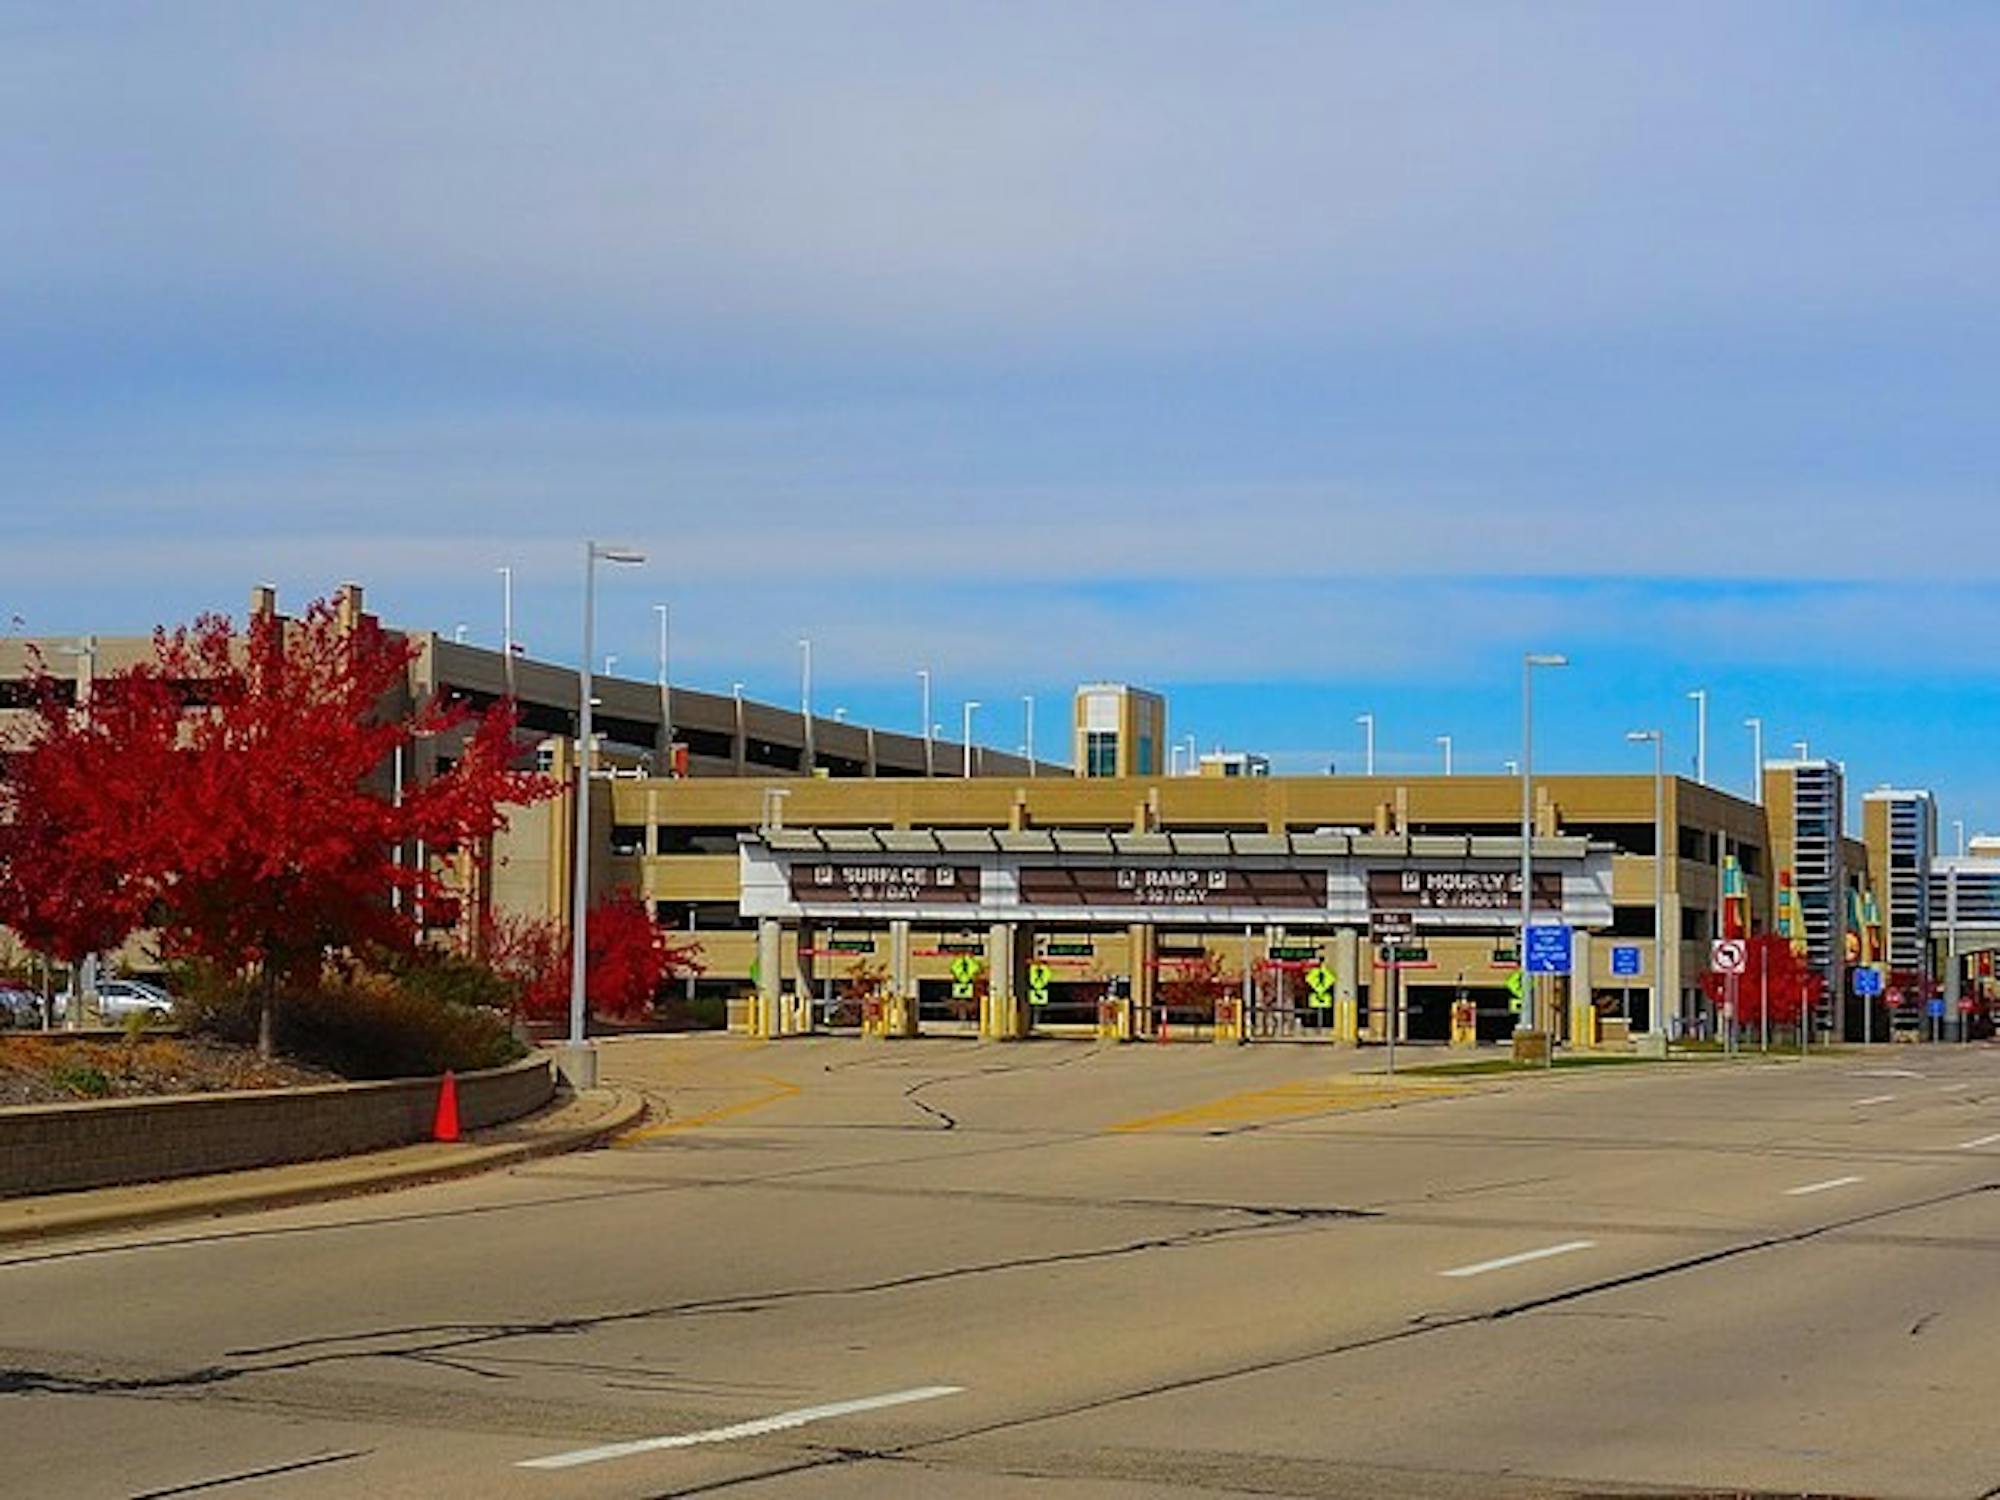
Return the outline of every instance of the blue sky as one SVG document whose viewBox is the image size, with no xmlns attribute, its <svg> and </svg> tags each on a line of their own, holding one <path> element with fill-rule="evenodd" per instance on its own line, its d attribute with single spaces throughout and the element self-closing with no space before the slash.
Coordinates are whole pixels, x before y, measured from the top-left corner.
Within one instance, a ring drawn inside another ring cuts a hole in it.
<svg viewBox="0 0 2000 1500">
<path fill-rule="evenodd" d="M 1999 9 L 1987 4 L 1507 5 L 1280 3 L 838 3 L 35 6 L 0 4 L 0 609 L 37 631 L 130 630 L 241 602 L 259 578 L 300 599 L 357 576 L 390 619 L 498 637 L 498 564 L 517 569 L 521 637 L 543 655 L 574 652 L 579 537 L 637 542 L 654 562 L 605 582 L 604 648 L 649 671 L 654 600 L 675 604 L 680 679 L 791 697 L 800 634 L 815 639 L 818 704 L 915 728 L 917 666 L 935 670 L 941 720 L 976 696 L 991 740 L 1018 741 L 1020 695 L 1040 697 L 1043 753 L 1062 754 L 1063 700 L 1078 679 L 1133 678 L 1170 691 L 1179 732 L 1271 752 L 1287 770 L 1359 761 L 1358 712 L 1378 714 L 1382 766 L 1428 767 L 1451 732 L 1461 768 L 1495 770 L 1516 751 L 1518 653 L 1567 650 L 1577 665 L 1544 689 L 1540 761 L 1572 770 L 1635 764 L 1624 730 L 1664 723 L 1679 765 L 1693 754 L 1692 687 L 1712 689 L 1712 773 L 1748 782 L 1746 715 L 1849 762 L 1852 781 L 1933 784 L 1951 816 L 2000 832 L 1994 559 L 2000 552 Z"/>
</svg>

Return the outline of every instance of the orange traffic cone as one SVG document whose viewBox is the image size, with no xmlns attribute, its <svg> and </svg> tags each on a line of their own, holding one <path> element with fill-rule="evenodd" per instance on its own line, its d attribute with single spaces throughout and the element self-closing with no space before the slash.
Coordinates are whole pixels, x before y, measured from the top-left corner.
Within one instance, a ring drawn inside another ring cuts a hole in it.
<svg viewBox="0 0 2000 1500">
<path fill-rule="evenodd" d="M 460 1136 L 456 1082 L 454 1074 L 447 1069 L 442 1078 L 434 1121 L 433 1138 L 440 1142 L 455 1142 Z"/>
</svg>

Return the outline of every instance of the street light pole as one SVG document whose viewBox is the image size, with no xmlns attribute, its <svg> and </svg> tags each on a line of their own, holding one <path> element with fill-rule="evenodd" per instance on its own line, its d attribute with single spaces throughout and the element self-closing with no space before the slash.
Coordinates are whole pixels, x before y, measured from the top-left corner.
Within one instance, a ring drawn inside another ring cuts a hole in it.
<svg viewBox="0 0 2000 1500">
<path fill-rule="evenodd" d="M 816 763 L 813 719 L 811 703 L 812 673 L 812 644 L 809 638 L 801 638 L 798 642 L 801 652 L 801 708 L 803 743 L 803 768 L 809 775 L 815 768 Z"/>
<path fill-rule="evenodd" d="M 934 729 L 932 715 L 932 684 L 931 673 L 928 668 L 919 668 L 918 675 L 921 687 L 922 729 L 924 744 L 924 765 L 926 778 L 934 777 Z"/>
<path fill-rule="evenodd" d="M 1628 731 L 1627 741 L 1637 743 L 1651 742 L 1654 749 L 1654 839 L 1653 864 L 1654 884 L 1653 999 L 1648 1030 L 1664 1039 L 1669 1036 L 1670 1028 L 1667 1017 L 1664 956 L 1666 951 L 1665 910 L 1666 833 L 1665 824 L 1664 730 L 1657 729 Z"/>
<path fill-rule="evenodd" d="M 1023 696 L 1025 722 L 1024 732 L 1028 773 L 1031 778 L 1037 776 L 1037 763 L 1034 716 L 1035 700 L 1033 694 Z"/>
<path fill-rule="evenodd" d="M 1375 776 L 1375 715 L 1371 712 L 1358 715 L 1356 721 L 1365 730 L 1364 774 L 1370 777 Z"/>
<path fill-rule="evenodd" d="M 1442 747 L 1443 755 L 1443 775 L 1448 778 L 1453 775 L 1453 737 L 1448 734 L 1437 736 L 1437 743 Z"/>
<path fill-rule="evenodd" d="M 665 761 L 664 772 L 672 775 L 674 738 L 672 715 L 672 695 L 670 683 L 670 604 L 658 603 L 653 606 L 658 622 L 658 684 L 661 702 L 662 726 L 662 751 Z"/>
<path fill-rule="evenodd" d="M 559 1067 L 574 1091 L 596 1087 L 597 1058 L 585 1038 L 590 830 L 590 777 L 593 732 L 592 713 L 593 684 L 591 666 L 594 649 L 594 569 L 598 562 L 633 565 L 645 562 L 644 554 L 633 549 L 605 546 L 586 540 L 582 641 L 579 674 L 579 702 L 576 768 L 571 933 L 570 1023 L 568 1041 L 559 1055 Z"/>
<path fill-rule="evenodd" d="M 1687 696 L 1697 705 L 1697 728 L 1695 770 L 1695 778 L 1698 785 L 1707 786 L 1707 751 L 1708 689 L 1702 688 L 1690 691 Z"/>
<path fill-rule="evenodd" d="M 963 707 L 963 777 L 970 780 L 973 773 L 973 714 L 982 704 L 977 700 L 967 700 Z"/>
<path fill-rule="evenodd" d="M 513 593 L 513 571 L 510 565 L 502 565 L 496 569 L 502 580 L 503 648 L 503 672 L 506 695 L 511 701 L 515 696 Z"/>
<path fill-rule="evenodd" d="M 1745 720 L 1745 726 L 1753 732 L 1753 776 L 1750 801 L 1761 807 L 1764 801 L 1763 784 L 1762 780 L 1764 759 L 1764 722 L 1761 717 L 1753 717 Z"/>
<path fill-rule="evenodd" d="M 1536 667 L 1559 668 L 1568 666 L 1567 656 L 1548 653 L 1526 653 L 1523 658 L 1523 737 L 1521 761 L 1521 870 L 1519 964 L 1522 984 L 1523 1030 L 1533 1032 L 1537 1017 L 1534 988 L 1528 969 L 1528 934 L 1532 924 L 1533 754 L 1533 672 Z M 1549 1053 L 1553 1054 L 1552 1027 L 1549 1039 Z"/>
</svg>

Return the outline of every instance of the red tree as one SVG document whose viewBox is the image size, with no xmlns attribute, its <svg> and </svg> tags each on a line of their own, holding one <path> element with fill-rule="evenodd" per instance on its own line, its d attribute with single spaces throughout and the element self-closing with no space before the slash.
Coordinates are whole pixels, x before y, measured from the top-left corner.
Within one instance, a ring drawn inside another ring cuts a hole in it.
<svg viewBox="0 0 2000 1500">
<path fill-rule="evenodd" d="M 346 619 L 321 600 L 295 622 L 259 615 L 240 636 L 219 616 L 155 638 L 156 661 L 104 680 L 88 715 L 43 713 L 15 765 L 15 827 L 0 870 L 0 919 L 28 907 L 42 861 L 114 862 L 125 876 L 111 894 L 92 897 L 81 878 L 70 882 L 72 903 L 89 916 L 89 946 L 108 946 L 143 921 L 158 928 L 167 952 L 204 958 L 226 971 L 260 976 L 264 995 L 259 1048 L 269 1052 L 277 986 L 282 980 L 311 978 L 330 951 L 412 947 L 418 906 L 447 909 L 455 895 L 440 875 L 397 850 L 444 852 L 480 843 L 503 825 L 502 806 L 554 794 L 548 779 L 512 770 L 512 710 L 474 716 L 461 707 L 432 703 L 402 712 L 395 705 L 416 645 L 383 632 L 371 618 Z M 386 768 L 420 736 L 436 736 L 461 749 L 450 769 L 391 798 Z M 98 742 L 121 734 L 116 758 Z M 81 838 L 92 841 L 87 857 L 70 849 Z"/>
<path fill-rule="evenodd" d="M 599 1016 L 624 1020 L 644 1018 L 666 981 L 704 972 L 697 942 L 676 943 L 654 920 L 638 896 L 617 891 L 591 906 L 587 920 L 585 998 L 589 1012 Z M 571 978 L 571 948 L 562 926 L 554 920 L 511 915 L 497 918 L 487 928 L 485 943 L 489 963 L 515 985 L 522 1013 L 535 1020 L 556 1021 L 568 1015 Z"/>
<path fill-rule="evenodd" d="M 1824 995 L 1824 976 L 1809 967 L 1787 937 L 1766 933 L 1748 939 L 1746 971 L 1734 979 L 1737 1023 L 1754 1029 L 1762 1025 L 1767 1006 L 1772 1026 L 1797 1026 L 1808 1007 L 1817 1004 Z M 1729 976 L 1709 971 L 1701 978 L 1705 993 L 1719 1008 L 1729 1000 Z"/>
<path fill-rule="evenodd" d="M 1205 952 L 1197 956 L 1163 965 L 1156 987 L 1156 1003 L 1171 1015 L 1205 1021 L 1214 1020 L 1218 1000 L 1236 994 L 1241 980 L 1228 975 L 1216 955 Z"/>
<path fill-rule="evenodd" d="M 70 964 L 117 945 L 144 924 L 158 893 L 161 874 L 172 851 L 172 835 L 160 822 L 156 789 L 172 782 L 178 762 L 179 697 L 161 674 L 148 667 L 95 683 L 87 701 L 72 704 L 62 683 L 35 661 L 29 726 L 9 755 L 0 787 L 0 923 L 14 930 L 29 947 Z"/>
</svg>

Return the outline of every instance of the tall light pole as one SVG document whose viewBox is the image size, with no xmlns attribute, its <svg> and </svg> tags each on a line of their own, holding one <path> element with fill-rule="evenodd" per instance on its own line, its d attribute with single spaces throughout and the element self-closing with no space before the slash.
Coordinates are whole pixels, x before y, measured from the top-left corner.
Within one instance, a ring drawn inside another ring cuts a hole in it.
<svg viewBox="0 0 2000 1500">
<path fill-rule="evenodd" d="M 1956 849 L 1958 856 L 1963 857 L 1967 854 L 1967 839 L 1966 824 L 1963 819 L 1953 819 L 1956 841 Z"/>
<path fill-rule="evenodd" d="M 580 661 L 571 927 L 570 1027 L 568 1040 L 558 1063 L 573 1090 L 596 1087 L 596 1055 L 585 1038 L 587 922 L 589 896 L 590 786 L 593 729 L 592 718 L 593 687 L 591 665 L 594 649 L 595 566 L 600 561 L 616 565 L 636 565 L 645 562 L 645 555 L 637 550 L 586 541 L 582 641 Z"/>
<path fill-rule="evenodd" d="M 602 675 L 608 679 L 613 676 L 618 657 L 615 653 L 608 653 L 604 658 L 604 663 Z"/>
<path fill-rule="evenodd" d="M 927 667 L 918 669 L 921 694 L 921 706 L 924 746 L 924 773 L 927 779 L 935 775 L 934 760 L 935 737 L 932 716 L 932 680 L 930 671 Z"/>
<path fill-rule="evenodd" d="M 1751 801 L 1758 806 L 1763 806 L 1764 722 L 1760 716 L 1745 719 L 1745 727 L 1751 730 L 1753 739 L 1753 776 L 1751 788 Z"/>
<path fill-rule="evenodd" d="M 1523 706 L 1523 737 L 1521 761 L 1521 873 L 1519 963 L 1522 987 L 1523 1011 L 1522 1030 L 1534 1031 L 1537 1014 L 1534 987 L 1528 969 L 1528 933 L 1532 925 L 1533 753 L 1533 673 L 1536 668 L 1563 668 L 1569 665 L 1567 656 L 1550 653 L 1526 653 L 1523 658 L 1522 698 Z M 1552 1028 L 1549 1051 L 1553 1054 Z"/>
<path fill-rule="evenodd" d="M 670 604 L 656 603 L 653 607 L 658 621 L 658 683 L 662 721 L 662 750 L 668 775 L 672 775 L 674 738 L 672 715 L 672 697 L 670 681 Z"/>
<path fill-rule="evenodd" d="M 515 695 L 513 592 L 513 571 L 511 566 L 503 565 L 496 569 L 502 580 L 503 650 L 503 671 L 507 698 L 512 699 Z"/>
<path fill-rule="evenodd" d="M 968 779 L 973 775 L 973 717 L 976 710 L 983 705 L 977 700 L 967 700 L 963 706 L 963 776 Z"/>
<path fill-rule="evenodd" d="M 803 767 L 810 774 L 816 763 L 811 699 L 812 677 L 812 644 L 809 638 L 802 638 L 797 642 L 801 652 L 801 713 L 803 733 Z"/>
<path fill-rule="evenodd" d="M 1695 779 L 1698 785 L 1707 786 L 1707 759 L 1708 689 L 1701 688 L 1690 691 L 1686 696 L 1696 704 L 1697 718 Z"/>
<path fill-rule="evenodd" d="M 1034 718 L 1035 700 L 1032 694 L 1023 695 L 1025 748 L 1029 777 L 1037 776 L 1037 761 Z"/>
<path fill-rule="evenodd" d="M 1442 748 L 1443 756 L 1443 775 L 1448 778 L 1453 775 L 1453 737 L 1448 734 L 1437 736 L 1436 742 Z"/>
<path fill-rule="evenodd" d="M 1356 723 L 1364 728 L 1365 734 L 1364 765 L 1364 774 L 1372 778 L 1375 774 L 1375 715 L 1371 712 L 1357 716 Z"/>
<path fill-rule="evenodd" d="M 1654 750 L 1654 851 L 1653 856 L 1654 890 L 1653 998 L 1648 1030 L 1662 1037 L 1668 1036 L 1664 955 L 1666 950 L 1665 911 L 1666 830 L 1665 823 L 1664 730 L 1656 729 L 1628 731 L 1626 738 L 1630 743 L 1652 743 Z"/>
</svg>

